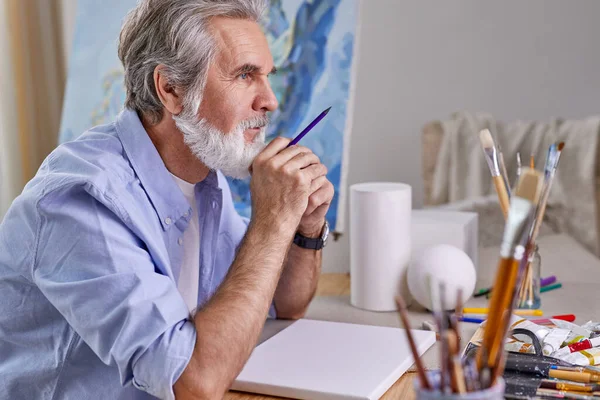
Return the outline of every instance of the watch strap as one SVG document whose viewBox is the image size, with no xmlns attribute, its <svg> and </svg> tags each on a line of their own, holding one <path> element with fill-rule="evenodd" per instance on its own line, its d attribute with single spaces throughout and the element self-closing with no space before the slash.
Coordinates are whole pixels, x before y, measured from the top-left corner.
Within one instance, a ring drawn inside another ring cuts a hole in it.
<svg viewBox="0 0 600 400">
<path fill-rule="evenodd" d="M 321 250 L 324 246 L 324 241 L 321 237 L 317 238 L 312 238 L 306 237 L 297 232 L 294 237 L 293 243 L 300 247 L 307 249 L 317 250 Z"/>
</svg>

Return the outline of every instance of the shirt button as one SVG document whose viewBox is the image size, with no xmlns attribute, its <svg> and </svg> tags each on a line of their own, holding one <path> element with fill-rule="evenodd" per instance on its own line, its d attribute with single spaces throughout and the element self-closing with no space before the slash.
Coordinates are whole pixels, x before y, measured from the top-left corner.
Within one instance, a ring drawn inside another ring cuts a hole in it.
<svg viewBox="0 0 600 400">
<path fill-rule="evenodd" d="M 172 223 L 172 219 L 169 217 L 165 218 L 165 221 L 164 221 L 166 225 L 170 225 Z"/>
<path fill-rule="evenodd" d="M 183 240 L 182 237 L 179 237 L 177 241 L 178 245 L 182 246 L 181 245 L 183 244 Z"/>
<path fill-rule="evenodd" d="M 189 215 L 189 214 L 187 211 L 182 215 L 187 218 Z"/>
</svg>

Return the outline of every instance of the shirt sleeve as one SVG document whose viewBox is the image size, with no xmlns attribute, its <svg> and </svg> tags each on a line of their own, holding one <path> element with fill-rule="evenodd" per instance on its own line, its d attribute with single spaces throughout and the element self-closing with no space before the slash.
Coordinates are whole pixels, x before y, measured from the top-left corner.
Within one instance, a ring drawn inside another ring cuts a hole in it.
<svg viewBox="0 0 600 400">
<path fill-rule="evenodd" d="M 122 222 L 126 215 L 117 216 L 118 206 L 107 196 L 79 186 L 47 194 L 38 204 L 39 217 L 36 254 L 33 269 L 34 281 L 42 292 L 104 364 L 118 367 L 122 385 L 130 384 L 160 399 L 174 399 L 173 386 L 189 362 L 196 339 L 196 332 L 187 308 L 174 283 L 170 278 L 156 272 L 152 259 L 141 240 Z"/>
<path fill-rule="evenodd" d="M 270 319 L 277 319 L 277 314 L 274 301 L 273 299 L 272 302 L 268 312 L 267 318 Z M 246 217 L 241 217 L 241 218 L 246 226 L 246 229 L 249 225 L 250 221 L 250 219 Z"/>
</svg>

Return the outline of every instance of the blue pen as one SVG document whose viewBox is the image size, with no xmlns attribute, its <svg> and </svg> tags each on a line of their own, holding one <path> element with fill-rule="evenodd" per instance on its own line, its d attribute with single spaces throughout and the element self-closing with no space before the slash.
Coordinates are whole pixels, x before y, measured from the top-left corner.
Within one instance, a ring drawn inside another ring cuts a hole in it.
<svg viewBox="0 0 600 400">
<path fill-rule="evenodd" d="M 484 319 L 476 318 L 467 318 L 463 317 L 459 319 L 462 322 L 471 323 L 475 323 L 480 324 L 484 322 L 485 321 Z"/>
<path fill-rule="evenodd" d="M 308 126 L 289 143 L 287 147 L 293 146 L 294 145 L 298 143 L 302 137 L 308 133 L 320 120 L 326 116 L 331 108 L 332 107 L 330 107 L 325 110 L 311 122 Z"/>
</svg>

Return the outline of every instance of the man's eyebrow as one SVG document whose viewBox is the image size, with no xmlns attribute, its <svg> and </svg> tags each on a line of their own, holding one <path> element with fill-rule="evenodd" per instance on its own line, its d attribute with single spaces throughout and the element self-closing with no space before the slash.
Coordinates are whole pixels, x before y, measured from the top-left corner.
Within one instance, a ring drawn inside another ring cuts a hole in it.
<svg viewBox="0 0 600 400">
<path fill-rule="evenodd" d="M 234 70 L 233 75 L 236 76 L 242 74 L 248 74 L 260 72 L 261 68 L 258 66 L 254 64 L 246 63 Z M 277 71 L 276 67 L 273 67 L 269 73 L 270 74 L 275 74 Z"/>
</svg>

